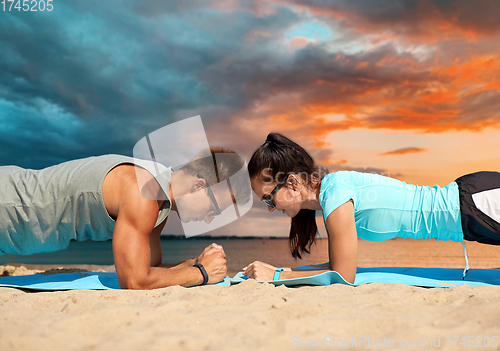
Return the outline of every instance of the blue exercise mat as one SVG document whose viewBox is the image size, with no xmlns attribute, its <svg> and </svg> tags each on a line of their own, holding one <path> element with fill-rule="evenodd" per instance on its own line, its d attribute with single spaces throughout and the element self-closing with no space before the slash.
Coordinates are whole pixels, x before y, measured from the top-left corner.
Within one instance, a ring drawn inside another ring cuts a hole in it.
<svg viewBox="0 0 500 351">
<path fill-rule="evenodd" d="M 500 285 L 500 270 L 486 269 L 470 269 L 465 280 L 461 280 L 463 270 L 459 269 L 431 268 L 381 267 L 374 268 L 358 268 L 355 283 L 351 284 L 347 282 L 336 271 L 331 271 L 308 277 L 275 281 L 268 282 L 277 285 L 293 286 L 302 285 L 328 285 L 337 283 L 355 286 L 370 283 L 381 283 L 402 284 L 425 287 L 451 287 L 466 284 L 473 286 Z M 73 273 L 38 274 L 21 276 L 0 277 L 0 287 L 10 287 L 37 290 L 65 290 L 84 289 L 103 290 L 120 289 L 116 273 L 104 272 L 78 272 Z M 240 272 L 233 279 L 228 278 L 215 285 L 222 286 L 228 286 L 248 279 Z M 301 266 L 294 269 L 311 269 L 311 266 Z"/>
<path fill-rule="evenodd" d="M 37 290 L 52 290 L 56 291 L 61 290 L 89 289 L 96 290 L 103 290 L 120 289 L 116 273 L 108 272 L 78 272 L 76 273 L 62 273 L 44 274 L 42 273 L 30 275 L 18 276 L 0 277 L 0 287 L 10 287 Z M 230 279 L 226 277 L 223 281 L 214 285 L 230 286 Z"/>
<path fill-rule="evenodd" d="M 386 267 L 376 267 L 374 268 L 358 268 L 354 284 L 349 283 L 337 272 L 331 271 L 308 277 L 270 281 L 267 282 L 277 285 L 293 286 L 302 285 L 314 285 L 318 286 L 336 284 L 336 283 L 354 286 L 371 283 L 379 283 L 402 284 L 423 287 L 451 287 L 466 284 L 470 286 L 477 286 L 500 285 L 500 270 L 490 269 L 473 269 L 469 270 L 464 280 L 462 281 L 463 269 L 435 268 Z M 249 279 L 240 272 L 235 277 L 231 279 L 231 284 L 236 284 Z M 294 269 L 305 270 L 313 268 L 312 266 L 301 266 Z"/>
</svg>

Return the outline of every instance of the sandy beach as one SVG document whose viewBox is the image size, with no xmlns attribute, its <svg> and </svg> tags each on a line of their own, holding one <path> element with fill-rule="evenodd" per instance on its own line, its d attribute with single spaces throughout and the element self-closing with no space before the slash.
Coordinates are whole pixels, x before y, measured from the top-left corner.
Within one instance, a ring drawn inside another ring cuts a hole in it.
<svg viewBox="0 0 500 351">
<path fill-rule="evenodd" d="M 231 287 L 206 286 L 190 288 L 172 287 L 148 291 L 89 291 L 33 292 L 10 288 L 0 288 L 0 350 L 139 350 L 289 350 L 306 347 L 370 350 L 401 348 L 413 350 L 426 350 L 432 347 L 447 350 L 463 349 L 472 346 L 499 350 L 500 300 L 500 287 L 470 287 L 466 285 L 452 288 L 424 288 L 394 284 L 370 284 L 354 287 L 340 285 L 290 288 L 248 281 Z M 407 261 L 419 262 L 413 255 L 423 255 L 403 241 L 390 241 L 375 252 L 371 243 L 365 242 L 360 245 L 364 266 L 381 255 L 385 258 L 380 265 L 404 266 Z M 500 262 L 495 259 L 499 248 L 467 244 L 472 268 L 492 268 Z M 6 275 L 28 274 L 52 269 L 51 273 L 57 274 L 53 267 L 1 266 L 0 270 Z M 447 254 L 440 243 L 433 242 L 451 267 L 463 267 L 463 257 Z M 113 266 L 87 266 L 88 270 L 113 271 Z M 400 253 L 388 259 L 383 252 L 396 250 Z M 474 258 L 483 256 L 483 267 Z M 416 242 L 420 250 L 425 250 L 424 244 Z M 65 267 L 66 271 L 77 267 Z"/>
</svg>

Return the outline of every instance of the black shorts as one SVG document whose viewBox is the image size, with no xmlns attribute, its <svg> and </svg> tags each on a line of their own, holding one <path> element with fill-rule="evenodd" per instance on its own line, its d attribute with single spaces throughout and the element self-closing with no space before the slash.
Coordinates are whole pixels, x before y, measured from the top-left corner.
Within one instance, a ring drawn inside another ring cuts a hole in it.
<svg viewBox="0 0 500 351">
<path fill-rule="evenodd" d="M 459 189 L 459 196 L 462 228 L 465 240 L 474 241 L 487 244 L 500 245 L 500 172 L 479 172 L 468 174 L 456 179 Z"/>
</svg>

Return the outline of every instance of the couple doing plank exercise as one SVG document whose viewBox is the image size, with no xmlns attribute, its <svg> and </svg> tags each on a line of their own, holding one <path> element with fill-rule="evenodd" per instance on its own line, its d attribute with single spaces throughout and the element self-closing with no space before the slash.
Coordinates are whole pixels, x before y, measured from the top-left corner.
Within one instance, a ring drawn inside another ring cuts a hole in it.
<svg viewBox="0 0 500 351">
<path fill-rule="evenodd" d="M 213 243 L 197 257 L 175 265 L 162 264 L 160 235 L 170 211 L 177 211 L 182 222 L 203 221 L 209 223 L 231 205 L 249 201 L 252 189 L 259 198 L 267 204 L 269 211 L 279 210 L 292 218 L 289 241 L 291 253 L 296 258 L 308 252 L 317 235 L 315 211 L 322 211 L 328 238 L 329 262 L 327 266 L 308 271 L 279 268 L 257 261 L 244 268 L 245 276 L 259 280 L 285 279 L 309 276 L 334 269 L 352 284 L 356 278 L 357 238 L 379 241 L 400 237 L 457 241 L 471 240 L 489 244 L 500 245 L 500 172 L 479 172 L 463 176 L 443 187 L 418 186 L 375 174 L 342 171 L 330 173 L 318 166 L 311 157 L 300 145 L 277 133 L 270 133 L 263 145 L 256 150 L 247 166 L 251 185 L 245 177 L 234 177 L 245 165 L 244 160 L 231 150 L 215 147 L 210 148 L 210 157 L 196 158 L 175 172 L 161 165 L 117 155 L 108 155 L 72 161 L 37 171 L 11 166 L 0 167 L 0 182 L 2 186 L 0 201 L 0 253 L 27 254 L 65 249 L 70 240 L 113 240 L 113 253 L 120 287 L 134 289 L 151 289 L 174 285 L 190 286 L 216 283 L 224 279 L 227 272 L 224 249 Z M 214 185 L 227 180 L 232 188 L 230 193 L 218 191 Z M 216 154 L 230 155 L 216 163 Z"/>
</svg>

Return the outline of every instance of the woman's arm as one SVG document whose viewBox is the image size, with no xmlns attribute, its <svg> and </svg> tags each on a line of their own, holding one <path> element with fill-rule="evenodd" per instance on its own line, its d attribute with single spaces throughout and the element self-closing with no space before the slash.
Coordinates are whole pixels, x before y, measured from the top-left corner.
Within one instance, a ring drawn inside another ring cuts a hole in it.
<svg viewBox="0 0 500 351">
<path fill-rule="evenodd" d="M 327 226 L 329 253 L 329 269 L 305 270 L 299 270 L 285 269 L 280 275 L 280 279 L 290 279 L 310 276 L 333 270 L 337 271 L 348 282 L 353 283 L 356 275 L 357 259 L 357 235 L 354 216 L 354 206 L 352 201 L 349 201 L 340 206 L 329 215 L 326 221 Z M 276 267 L 257 261 L 244 268 L 244 273 L 247 277 L 259 280 L 272 280 Z"/>
<path fill-rule="evenodd" d="M 329 255 L 329 266 L 330 270 L 334 270 L 340 274 L 347 282 L 354 283 L 357 265 L 357 233 L 355 224 L 354 207 L 352 200 L 351 200 L 340 206 L 329 215 L 326 221 L 328 237 Z"/>
</svg>

